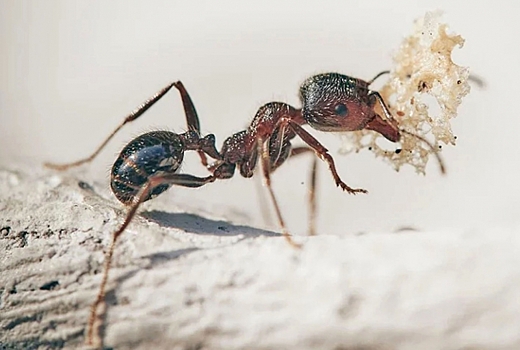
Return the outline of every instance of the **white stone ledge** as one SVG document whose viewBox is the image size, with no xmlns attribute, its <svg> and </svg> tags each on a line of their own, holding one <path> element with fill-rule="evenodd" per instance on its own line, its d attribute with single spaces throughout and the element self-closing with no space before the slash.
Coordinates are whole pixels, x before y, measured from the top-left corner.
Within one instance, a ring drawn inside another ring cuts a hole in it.
<svg viewBox="0 0 520 350">
<path fill-rule="evenodd" d="M 183 213 L 147 212 L 155 221 L 139 217 L 124 234 L 116 250 L 115 265 L 110 276 L 104 333 L 104 346 L 116 349 L 514 349 L 520 348 L 520 240 L 519 229 L 509 228 L 431 232 L 371 233 L 355 236 L 336 237 L 325 235 L 295 238 L 305 242 L 304 250 L 297 251 L 271 232 Z M 41 174 L 28 176 L 25 170 L 12 171 L 2 170 L 0 174 L 0 257 L 0 348 L 76 348 L 82 344 L 88 311 L 98 287 L 103 254 L 111 233 L 121 221 L 122 208 L 113 200 L 107 200 L 88 189 L 81 189 L 74 175 Z M 183 220 L 182 229 L 173 227 L 174 220 Z"/>
</svg>

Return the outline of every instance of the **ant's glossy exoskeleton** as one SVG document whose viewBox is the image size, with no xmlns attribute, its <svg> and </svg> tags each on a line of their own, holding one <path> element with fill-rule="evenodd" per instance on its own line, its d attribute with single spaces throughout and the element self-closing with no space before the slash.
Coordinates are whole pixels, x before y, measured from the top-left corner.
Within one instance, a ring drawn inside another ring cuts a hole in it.
<svg viewBox="0 0 520 350">
<path fill-rule="evenodd" d="M 156 131 L 143 134 L 130 142 L 121 152 L 111 169 L 111 188 L 117 199 L 130 208 L 122 226 L 113 234 L 111 244 L 106 254 L 102 279 L 97 297 L 91 308 L 88 324 L 87 343 L 92 344 L 94 327 L 98 307 L 104 301 L 106 284 L 117 239 L 130 223 L 140 204 L 160 194 L 173 185 L 188 187 L 199 187 L 217 180 L 232 178 L 237 167 L 242 177 L 252 177 L 255 169 L 260 161 L 264 179 L 283 235 L 292 246 L 299 247 L 292 239 L 286 228 L 280 209 L 270 183 L 270 174 L 290 157 L 309 152 L 314 153 L 327 164 L 337 186 L 352 194 L 368 192 L 363 189 L 350 188 L 338 175 L 333 158 L 319 141 L 301 126 L 307 124 L 316 130 L 342 132 L 366 129 L 376 131 L 392 142 L 400 141 L 402 132 L 411 135 L 428 144 L 438 159 L 444 173 L 443 163 L 429 142 L 421 137 L 399 128 L 397 121 L 393 118 L 379 92 L 368 89 L 372 82 L 387 71 L 384 71 L 368 82 L 336 73 L 320 74 L 307 79 L 300 88 L 301 110 L 281 102 L 270 102 L 260 108 L 247 129 L 236 133 L 226 139 L 220 151 L 216 150 L 214 134 L 201 136 L 199 120 L 191 98 L 181 82 L 176 82 L 167 86 L 145 102 L 129 115 L 89 158 L 63 165 L 45 164 L 51 168 L 62 170 L 89 162 L 101 151 L 112 137 L 126 124 L 141 116 L 173 87 L 177 88 L 181 96 L 186 117 L 188 130 L 181 134 L 165 131 Z M 197 151 L 202 163 L 209 170 L 210 175 L 202 177 L 178 173 L 185 151 Z M 311 220 L 313 215 L 316 160 L 314 160 L 311 176 Z M 291 142 L 297 135 L 307 146 L 292 148 Z M 207 155 L 215 160 L 212 164 L 208 164 Z M 314 225 L 311 221 L 310 232 L 314 232 Z M 376 104 L 382 112 L 381 116 L 376 110 Z"/>
</svg>

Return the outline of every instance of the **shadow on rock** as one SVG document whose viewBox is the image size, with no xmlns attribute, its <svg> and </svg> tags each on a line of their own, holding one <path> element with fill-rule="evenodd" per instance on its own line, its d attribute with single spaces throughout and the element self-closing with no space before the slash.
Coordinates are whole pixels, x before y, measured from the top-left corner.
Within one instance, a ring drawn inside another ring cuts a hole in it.
<svg viewBox="0 0 520 350">
<path fill-rule="evenodd" d="M 194 214 L 184 213 L 171 213 L 153 210 L 151 211 L 141 213 L 141 216 L 158 224 L 161 226 L 181 229 L 190 232 L 203 235 L 231 236 L 242 235 L 250 237 L 265 236 L 280 236 L 280 234 L 270 231 L 254 228 L 248 226 L 236 225 L 231 224 L 225 221 L 208 219 Z"/>
<path fill-rule="evenodd" d="M 198 248 L 186 248 L 188 249 L 172 250 L 174 251 L 162 252 L 155 253 L 148 255 L 142 257 L 148 259 L 149 259 L 151 264 L 150 268 L 153 266 L 159 265 L 176 259 L 186 254 L 199 250 Z"/>
</svg>

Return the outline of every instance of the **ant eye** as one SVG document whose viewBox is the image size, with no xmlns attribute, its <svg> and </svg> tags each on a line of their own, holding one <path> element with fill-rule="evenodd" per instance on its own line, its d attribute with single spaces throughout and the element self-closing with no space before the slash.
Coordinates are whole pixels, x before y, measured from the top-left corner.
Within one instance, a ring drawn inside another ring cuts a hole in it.
<svg viewBox="0 0 520 350">
<path fill-rule="evenodd" d="M 335 106 L 335 111 L 336 115 L 343 117 L 346 117 L 348 114 L 348 109 L 346 105 L 342 103 L 340 103 Z"/>
</svg>

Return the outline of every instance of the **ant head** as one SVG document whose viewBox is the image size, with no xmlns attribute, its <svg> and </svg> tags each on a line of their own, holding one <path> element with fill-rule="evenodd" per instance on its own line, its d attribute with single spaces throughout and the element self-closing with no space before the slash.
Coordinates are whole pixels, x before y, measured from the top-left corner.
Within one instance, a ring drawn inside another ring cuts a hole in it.
<svg viewBox="0 0 520 350">
<path fill-rule="evenodd" d="M 367 82 L 336 73 L 328 73 L 314 76 L 306 80 L 302 85 L 300 89 L 300 98 L 303 106 L 302 111 L 303 117 L 308 124 L 315 129 L 322 131 L 350 131 L 363 129 L 375 116 L 373 109 L 374 100 L 369 98 L 368 93 L 369 91 Z"/>
</svg>

